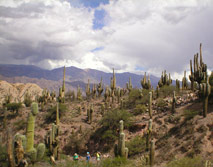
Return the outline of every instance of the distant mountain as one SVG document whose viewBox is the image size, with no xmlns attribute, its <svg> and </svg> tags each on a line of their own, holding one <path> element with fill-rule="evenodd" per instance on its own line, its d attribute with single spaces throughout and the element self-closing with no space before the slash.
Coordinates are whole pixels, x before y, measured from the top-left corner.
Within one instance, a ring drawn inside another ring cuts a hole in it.
<svg viewBox="0 0 213 167">
<path fill-rule="evenodd" d="M 50 70 L 43 69 L 35 66 L 29 65 L 14 65 L 0 64 L 0 78 L 12 83 L 17 82 L 25 83 L 28 82 L 35 83 L 39 85 L 40 87 L 45 88 L 52 90 L 54 89 L 56 90 L 61 85 L 63 77 L 63 67 Z M 88 79 L 90 79 L 90 83 L 99 83 L 102 76 L 104 85 L 110 85 L 110 78 L 112 77 L 112 73 L 107 73 L 102 71 L 91 69 L 81 69 L 76 67 L 70 66 L 72 67 L 66 67 L 66 84 L 68 88 L 76 88 L 78 84 L 84 91 L 86 85 L 88 81 Z M 141 80 L 143 77 L 143 75 L 139 75 L 127 72 L 123 73 L 116 73 L 116 82 L 117 86 L 124 87 L 126 87 L 126 83 L 129 81 L 129 77 L 131 77 L 131 79 L 133 87 L 141 88 Z M 152 75 L 150 77 L 152 84 L 155 88 L 159 80 L 159 78 Z"/>
</svg>

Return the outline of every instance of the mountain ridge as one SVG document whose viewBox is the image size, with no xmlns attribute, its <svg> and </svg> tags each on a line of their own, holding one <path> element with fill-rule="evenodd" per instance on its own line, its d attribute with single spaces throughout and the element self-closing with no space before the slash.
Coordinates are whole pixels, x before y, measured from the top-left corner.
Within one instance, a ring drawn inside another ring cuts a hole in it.
<svg viewBox="0 0 213 167">
<path fill-rule="evenodd" d="M 55 81 L 54 82 L 56 86 L 51 86 L 50 90 L 55 88 L 55 90 L 59 88 L 60 83 L 62 83 L 63 75 L 63 67 L 56 68 L 51 70 L 43 69 L 39 67 L 31 65 L 22 65 L 4 64 L 0 64 L 0 79 L 3 79 L 9 82 L 13 81 L 11 82 L 15 83 L 15 80 L 22 83 L 26 83 L 26 81 L 24 81 L 23 76 L 29 82 L 35 83 L 39 83 L 39 80 L 42 80 L 42 84 L 43 83 L 47 80 L 47 82 Z M 68 87 L 72 87 L 77 88 L 76 83 L 78 82 L 82 83 L 81 84 L 82 87 L 84 82 L 84 86 L 82 89 L 84 90 L 89 78 L 91 84 L 95 83 L 99 83 L 102 76 L 104 85 L 110 85 L 110 78 L 112 77 L 112 73 L 109 73 L 94 69 L 82 69 L 72 66 L 68 67 L 66 67 L 66 74 L 65 72 L 66 78 L 66 84 Z M 133 87 L 141 88 L 141 80 L 144 76 L 145 75 L 140 75 L 128 72 L 124 72 L 122 73 L 115 73 L 116 77 L 116 82 L 117 86 L 122 87 L 126 87 L 126 83 L 129 81 L 129 77 L 131 77 L 131 79 Z M 152 75 L 150 75 L 150 79 L 152 84 L 155 88 L 159 80 L 159 78 Z M 43 84 L 45 85 L 40 84 L 39 86 L 42 88 L 46 88 L 49 89 L 48 84 Z M 17 79 L 12 79 L 12 78 L 16 78 Z M 73 86 L 72 83 L 75 83 Z"/>
</svg>

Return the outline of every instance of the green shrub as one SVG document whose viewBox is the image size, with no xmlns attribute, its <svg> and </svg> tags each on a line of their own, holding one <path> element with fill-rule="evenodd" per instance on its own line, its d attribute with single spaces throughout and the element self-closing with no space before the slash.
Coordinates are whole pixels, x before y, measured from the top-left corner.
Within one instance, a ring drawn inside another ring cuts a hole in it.
<svg viewBox="0 0 213 167">
<path fill-rule="evenodd" d="M 185 110 L 183 114 L 183 115 L 185 119 L 185 120 L 189 120 L 193 118 L 197 115 L 199 115 L 199 111 L 189 110 Z"/>
<path fill-rule="evenodd" d="M 104 160 L 102 160 L 101 165 L 101 167 L 120 167 L 124 166 L 128 164 L 128 160 L 125 158 L 119 157 L 117 157 L 113 159 L 109 158 L 108 158 Z"/>
<path fill-rule="evenodd" d="M 168 167 L 204 167 L 202 159 L 199 157 L 192 158 L 186 157 L 184 157 L 184 158 L 176 160 L 174 160 L 168 163 L 167 166 Z"/>
<path fill-rule="evenodd" d="M 22 106 L 22 104 L 20 103 L 8 103 L 10 104 L 6 104 L 5 107 L 7 107 L 7 110 L 11 110 L 10 111 L 18 113 L 19 111 Z"/>
<path fill-rule="evenodd" d="M 127 99 L 126 104 L 127 106 L 125 107 L 132 108 L 133 108 L 141 98 L 141 93 L 139 89 L 132 89 L 129 94 L 128 97 L 128 101 Z"/>
<path fill-rule="evenodd" d="M 158 107 L 163 108 L 167 106 L 166 100 L 165 102 L 163 98 L 159 98 L 159 100 L 158 98 L 156 102 L 157 106 Z"/>
<path fill-rule="evenodd" d="M 133 138 L 133 139 L 126 143 L 126 146 L 129 150 L 129 154 L 128 152 L 129 157 L 130 157 L 143 152 L 145 151 L 146 143 L 146 139 L 145 137 L 137 136 Z"/>
<path fill-rule="evenodd" d="M 106 130 L 110 130 L 117 131 L 115 130 L 119 129 L 119 121 L 122 120 L 124 121 L 124 128 L 127 128 L 132 125 L 132 118 L 131 120 L 132 115 L 132 113 L 131 115 L 128 111 L 124 110 L 120 110 L 116 109 L 115 110 L 107 112 L 104 116 L 100 122 L 100 123 Z"/>
<path fill-rule="evenodd" d="M 159 91 L 159 97 L 165 97 L 172 96 L 173 95 L 173 91 L 175 91 L 176 87 L 174 86 L 170 86 L 164 85 L 166 86 L 161 87 Z"/>
<path fill-rule="evenodd" d="M 133 111 L 132 114 L 135 115 L 139 115 L 145 113 L 147 111 L 147 107 L 143 104 L 140 104 L 136 105 L 136 106 Z"/>
<path fill-rule="evenodd" d="M 47 123 L 52 122 L 54 122 L 56 119 L 56 106 L 54 106 L 50 108 L 47 110 L 46 118 L 45 119 Z M 67 111 L 67 106 L 65 104 L 59 103 L 59 118 L 63 118 L 65 115 Z"/>
</svg>

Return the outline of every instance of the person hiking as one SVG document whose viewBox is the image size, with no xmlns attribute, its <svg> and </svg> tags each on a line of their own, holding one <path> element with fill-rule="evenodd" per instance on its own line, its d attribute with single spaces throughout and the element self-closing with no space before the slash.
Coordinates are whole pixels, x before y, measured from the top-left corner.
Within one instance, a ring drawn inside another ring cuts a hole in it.
<svg viewBox="0 0 213 167">
<path fill-rule="evenodd" d="M 78 163 L 79 157 L 77 153 L 75 153 L 73 157 L 74 163 L 75 165 L 73 166 L 77 167 L 78 165 Z"/>
<path fill-rule="evenodd" d="M 100 161 L 100 152 L 97 152 L 96 155 L 97 165 L 99 165 Z"/>
<path fill-rule="evenodd" d="M 86 157 L 87 167 L 89 167 L 89 165 L 90 157 L 91 157 L 89 152 L 88 151 Z"/>
</svg>

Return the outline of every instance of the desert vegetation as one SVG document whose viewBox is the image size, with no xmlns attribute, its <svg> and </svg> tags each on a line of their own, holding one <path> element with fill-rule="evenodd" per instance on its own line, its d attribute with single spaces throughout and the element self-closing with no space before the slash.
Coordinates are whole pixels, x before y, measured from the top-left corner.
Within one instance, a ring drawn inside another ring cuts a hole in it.
<svg viewBox="0 0 213 167">
<path fill-rule="evenodd" d="M 202 53 L 202 45 L 200 45 L 200 53 L 195 55 L 193 61 L 190 59 L 190 69 L 191 73 L 188 80 L 185 71 L 182 81 L 177 80 L 174 82 L 166 70 L 162 72 L 160 79 L 156 88 L 152 87 L 150 77 L 145 74 L 141 81 L 141 88 L 137 88 L 133 87 L 131 77 L 124 88 L 116 86 L 116 74 L 114 69 L 109 85 L 103 85 L 103 78 L 100 78 L 100 83 L 91 83 L 89 79 L 84 91 L 79 85 L 77 91 L 71 90 L 66 90 L 66 70 L 64 66 L 63 80 L 62 85 L 59 89 L 58 93 L 44 89 L 42 93 L 33 99 L 27 92 L 23 99 L 16 102 L 11 102 L 11 95 L 6 96 L 0 110 L 0 166 L 5 167 L 20 167 L 25 165 L 38 167 L 43 166 L 62 166 L 69 167 L 77 165 L 79 167 L 83 166 L 104 167 L 128 167 L 132 166 L 143 167 L 211 167 L 213 164 L 213 96 L 213 74 L 207 74 L 207 65 L 203 62 Z M 72 157 L 76 152 L 79 156 L 78 162 L 74 161 Z M 88 151 L 91 156 L 90 162 L 86 162 L 86 155 Z M 100 162 L 96 160 L 97 152 L 102 156 Z"/>
</svg>

